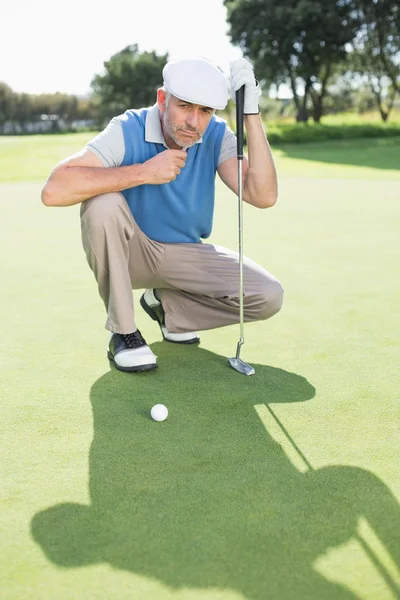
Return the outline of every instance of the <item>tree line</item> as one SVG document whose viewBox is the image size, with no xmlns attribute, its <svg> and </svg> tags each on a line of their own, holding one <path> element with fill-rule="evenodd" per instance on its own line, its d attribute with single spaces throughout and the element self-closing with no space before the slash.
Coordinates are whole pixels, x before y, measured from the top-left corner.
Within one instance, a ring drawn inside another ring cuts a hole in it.
<svg viewBox="0 0 400 600">
<path fill-rule="evenodd" d="M 400 4 L 395 0 L 274 0 L 225 0 L 230 39 L 252 62 L 264 93 L 264 106 L 268 106 L 268 92 L 273 87 L 278 90 L 284 84 L 291 89 L 296 120 L 306 122 L 311 116 L 315 122 L 320 122 L 324 112 L 345 109 L 352 103 L 355 90 L 361 91 L 371 107 L 371 100 L 379 110 L 382 120 L 386 121 L 400 92 Z M 73 123 L 103 125 L 107 120 L 129 108 L 148 106 L 155 102 L 157 88 L 162 84 L 161 73 L 169 54 L 158 55 L 154 52 L 141 52 L 135 43 L 117 53 L 104 63 L 103 73 L 95 75 L 91 83 L 92 93 L 87 99 L 59 93 L 34 95 L 16 93 L 4 83 L 0 83 L 0 132 L 7 124 L 17 124 L 22 131 L 28 122 L 50 121 L 46 128 L 57 129 L 62 122 L 71 129 Z"/>
<path fill-rule="evenodd" d="M 70 95 L 61 93 L 32 95 L 32 94 L 14 92 L 6 83 L 0 81 L 0 132 L 7 133 L 58 131 L 64 123 L 66 129 L 72 129 L 74 123 L 93 122 L 98 112 L 98 106 L 95 98 L 80 98 L 75 95 Z"/>
<path fill-rule="evenodd" d="M 231 41 L 242 49 L 243 53 L 252 60 L 257 74 L 266 86 L 286 84 L 290 85 L 296 107 L 298 121 L 308 120 L 310 105 L 314 121 L 320 122 L 330 82 L 340 79 L 366 82 L 374 97 L 383 120 L 388 118 L 396 94 L 400 93 L 400 6 L 397 0 L 278 0 L 223 0 L 227 10 Z"/>
</svg>

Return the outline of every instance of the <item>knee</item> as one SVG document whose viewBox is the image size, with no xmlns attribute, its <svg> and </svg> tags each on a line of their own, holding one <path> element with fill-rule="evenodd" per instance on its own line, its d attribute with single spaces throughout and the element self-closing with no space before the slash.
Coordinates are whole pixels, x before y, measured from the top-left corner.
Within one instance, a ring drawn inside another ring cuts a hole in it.
<svg viewBox="0 0 400 600">
<path fill-rule="evenodd" d="M 80 212 L 81 220 L 89 228 L 104 227 L 110 220 L 114 220 L 120 209 L 126 202 L 121 193 L 106 193 L 94 197 L 82 203 Z"/>
<path fill-rule="evenodd" d="M 283 301 L 283 297 L 284 291 L 279 281 L 275 280 L 275 281 L 269 283 L 268 288 L 261 294 L 260 301 L 258 304 L 257 317 L 258 320 L 265 320 L 271 317 L 280 311 L 282 307 Z"/>
</svg>

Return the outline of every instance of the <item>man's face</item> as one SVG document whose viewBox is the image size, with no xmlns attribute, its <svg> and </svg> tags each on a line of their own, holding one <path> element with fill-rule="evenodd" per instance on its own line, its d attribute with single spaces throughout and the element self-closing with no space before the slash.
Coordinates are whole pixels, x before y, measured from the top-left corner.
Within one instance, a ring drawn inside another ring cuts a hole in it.
<svg viewBox="0 0 400 600">
<path fill-rule="evenodd" d="M 165 139 L 169 147 L 187 148 L 193 146 L 205 132 L 212 116 L 214 114 L 214 110 L 208 107 L 189 103 L 172 96 L 170 98 L 167 107 L 166 102 L 166 93 L 159 89 L 158 105 L 161 113 L 162 127 Z"/>
</svg>

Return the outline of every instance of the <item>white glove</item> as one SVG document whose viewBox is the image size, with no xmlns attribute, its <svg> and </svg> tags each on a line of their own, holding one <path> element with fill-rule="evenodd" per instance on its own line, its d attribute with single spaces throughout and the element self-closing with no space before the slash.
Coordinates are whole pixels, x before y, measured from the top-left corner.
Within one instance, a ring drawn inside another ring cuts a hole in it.
<svg viewBox="0 0 400 600">
<path fill-rule="evenodd" d="M 248 60 L 241 58 L 230 63 L 230 79 L 231 95 L 234 101 L 236 101 L 236 91 L 240 89 L 243 85 L 245 86 L 244 101 L 244 114 L 259 114 L 259 105 L 260 87 L 255 77 L 252 65 Z"/>
</svg>

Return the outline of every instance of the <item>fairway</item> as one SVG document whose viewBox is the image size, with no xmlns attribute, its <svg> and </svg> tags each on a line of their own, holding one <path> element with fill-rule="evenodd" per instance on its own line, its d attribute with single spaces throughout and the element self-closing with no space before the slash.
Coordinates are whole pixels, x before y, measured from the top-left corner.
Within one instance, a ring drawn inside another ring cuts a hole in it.
<svg viewBox="0 0 400 600">
<path fill-rule="evenodd" d="M 255 377 L 245 377 L 230 369 L 226 361 L 236 350 L 239 326 L 202 332 L 200 347 L 162 343 L 160 331 L 139 306 L 140 290 L 134 293 L 138 327 L 158 357 L 157 371 L 131 375 L 114 370 L 106 358 L 105 312 L 81 247 L 79 207 L 47 208 L 40 203 L 40 187 L 55 162 L 80 149 L 92 134 L 0 139 L 0 155 L 8 158 L 1 175 L 0 194 L 3 335 L 1 339 L 1 443 L 0 600 L 394 600 L 400 598 L 400 487 L 399 400 L 400 206 L 399 139 L 350 141 L 273 147 L 279 175 L 279 201 L 273 209 L 244 208 L 244 253 L 277 276 L 285 290 L 283 310 L 270 320 L 246 325 L 241 358 L 255 367 Z M 237 249 L 237 198 L 218 182 L 214 229 L 210 242 Z M 167 405 L 170 417 L 163 423 L 152 422 L 148 412 L 157 402 Z"/>
</svg>

